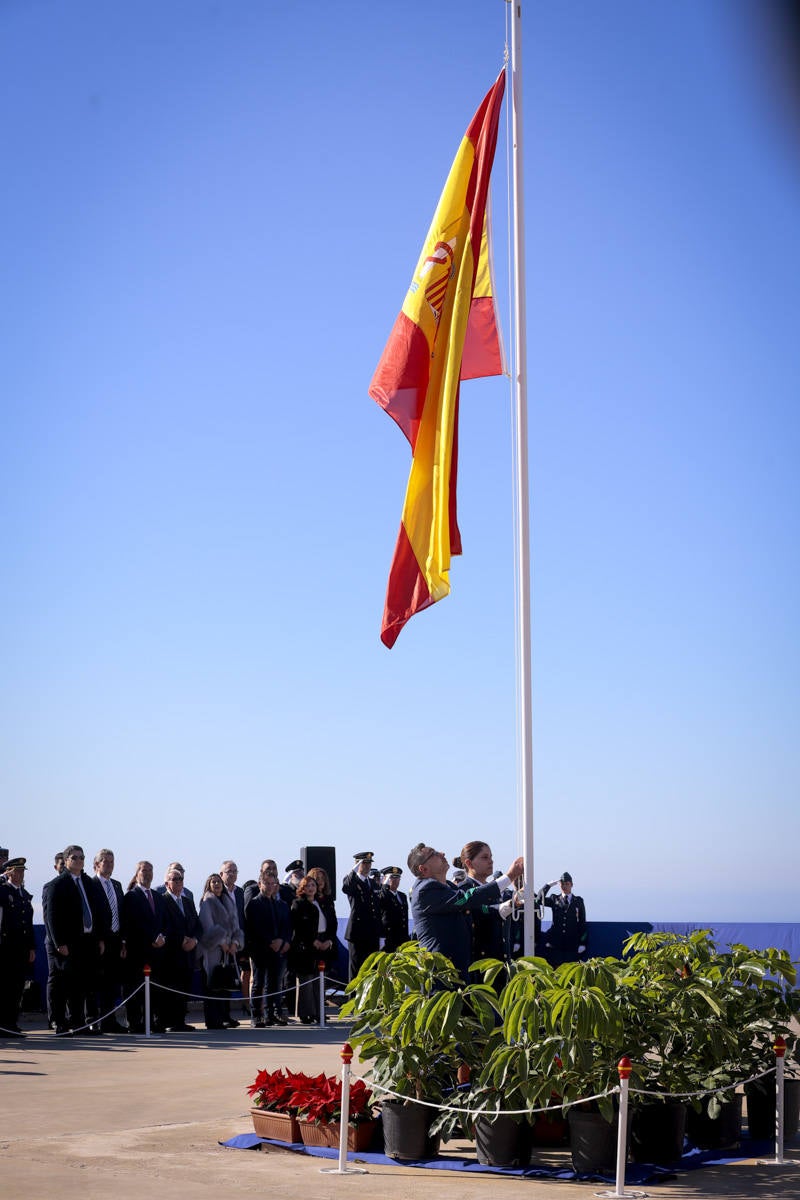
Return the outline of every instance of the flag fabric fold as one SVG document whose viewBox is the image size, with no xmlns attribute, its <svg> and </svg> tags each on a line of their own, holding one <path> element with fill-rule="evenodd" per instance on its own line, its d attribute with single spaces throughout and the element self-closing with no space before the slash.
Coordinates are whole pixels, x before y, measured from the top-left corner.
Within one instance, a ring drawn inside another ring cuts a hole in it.
<svg viewBox="0 0 800 1200">
<path fill-rule="evenodd" d="M 412 462 L 399 533 L 389 577 L 380 639 L 391 648 L 409 617 L 448 595 L 450 558 L 461 551 L 456 511 L 459 380 L 503 373 L 504 365 L 492 287 L 487 215 L 488 192 L 506 76 L 503 71 L 479 107 L 459 147 L 435 213 L 410 286 L 368 391 L 398 424 L 411 444 Z"/>
</svg>

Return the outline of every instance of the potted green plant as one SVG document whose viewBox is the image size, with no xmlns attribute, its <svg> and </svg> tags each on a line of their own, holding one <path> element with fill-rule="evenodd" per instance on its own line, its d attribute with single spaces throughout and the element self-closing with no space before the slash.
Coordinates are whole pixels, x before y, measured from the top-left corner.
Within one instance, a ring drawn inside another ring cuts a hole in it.
<svg viewBox="0 0 800 1200">
<path fill-rule="evenodd" d="M 709 930 L 699 930 L 684 936 L 667 933 L 635 934 L 626 944 L 624 952 L 630 956 L 630 968 L 641 994 L 641 1019 L 654 1036 L 645 1088 L 670 1094 L 709 1091 L 709 1097 L 693 1097 L 688 1112 L 688 1128 L 693 1141 L 704 1149 L 737 1143 L 741 1133 L 741 1097 L 735 1094 L 736 1083 L 767 1068 L 774 1060 L 771 1047 L 776 1033 L 784 1034 L 792 1047 L 796 1041 L 788 1026 L 798 1010 L 798 995 L 794 991 L 795 969 L 787 953 L 773 948 L 757 951 L 739 943 L 720 953 Z"/>
<path fill-rule="evenodd" d="M 431 1157 L 436 1151 L 436 1134 L 431 1134 L 431 1124 L 437 1116 L 436 1107 L 450 1102 L 457 1093 L 460 1072 L 479 1069 L 485 1044 L 495 1026 L 496 1000 L 492 989 L 483 984 L 466 986 L 448 958 L 409 941 L 393 954 L 378 953 L 369 957 L 347 989 L 348 997 L 341 1014 L 354 1020 L 349 1039 L 362 1061 L 369 1061 L 371 1082 L 386 1093 L 381 1104 L 386 1152 L 389 1157 L 412 1159 Z M 436 1130 L 446 1137 L 458 1118 L 441 1114 Z"/>
</svg>

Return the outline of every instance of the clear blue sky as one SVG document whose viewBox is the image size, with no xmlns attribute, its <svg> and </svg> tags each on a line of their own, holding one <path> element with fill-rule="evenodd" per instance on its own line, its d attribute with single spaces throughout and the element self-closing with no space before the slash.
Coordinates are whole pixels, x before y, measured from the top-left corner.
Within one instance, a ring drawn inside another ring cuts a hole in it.
<svg viewBox="0 0 800 1200">
<path fill-rule="evenodd" d="M 0 480 L 3 533 L 0 843 L 28 856 L 33 892 L 51 875 L 52 852 L 70 841 L 114 848 L 124 884 L 138 858 L 183 860 L 193 889 L 227 856 L 249 877 L 266 855 L 286 864 L 304 843 L 336 845 L 340 877 L 355 850 L 374 849 L 379 865 L 400 862 L 420 838 L 454 855 L 468 838 L 489 840 L 502 867 L 518 849 L 509 391 L 503 380 L 475 381 L 462 389 L 460 512 L 465 554 L 452 565 L 452 596 L 411 621 L 390 653 L 379 642 L 379 623 L 410 458 L 404 438 L 366 394 L 461 135 L 503 61 L 506 7 L 502 0 L 318 3 L 4 0 L 0 5 L 2 323 Z M 800 327 L 800 150 L 751 6 L 688 0 L 666 5 L 526 2 L 524 51 L 532 511 L 536 882 L 570 869 L 594 919 L 798 920 L 798 785 L 798 331 Z M 495 174 L 497 252 L 504 277 L 505 150 L 501 137 Z"/>
</svg>

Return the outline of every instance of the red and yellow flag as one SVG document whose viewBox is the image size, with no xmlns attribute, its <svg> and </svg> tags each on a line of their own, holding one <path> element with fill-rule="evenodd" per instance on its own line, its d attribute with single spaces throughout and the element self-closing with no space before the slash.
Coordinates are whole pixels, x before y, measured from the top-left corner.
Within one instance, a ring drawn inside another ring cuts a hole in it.
<svg viewBox="0 0 800 1200">
<path fill-rule="evenodd" d="M 389 577 L 381 638 L 390 649 L 409 617 L 448 595 L 450 556 L 462 552 L 456 517 L 456 486 L 459 380 L 503 373 L 502 353 L 494 304 L 486 220 L 489 181 L 494 155 L 506 75 L 502 72 L 477 111 L 461 143 L 436 210 L 409 289 L 371 383 L 368 393 L 394 418 L 410 442 L 413 456 L 399 533 Z"/>
</svg>

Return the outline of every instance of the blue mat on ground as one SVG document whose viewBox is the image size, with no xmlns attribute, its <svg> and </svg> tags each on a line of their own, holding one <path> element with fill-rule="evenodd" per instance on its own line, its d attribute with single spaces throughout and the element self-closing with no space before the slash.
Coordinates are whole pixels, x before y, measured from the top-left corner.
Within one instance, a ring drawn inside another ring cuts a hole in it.
<svg viewBox="0 0 800 1200">
<path fill-rule="evenodd" d="M 429 1160 L 395 1160 L 381 1153 L 365 1152 L 361 1153 L 349 1152 L 348 1160 L 367 1164 L 437 1169 L 473 1173 L 487 1173 L 521 1177 L 560 1179 L 570 1181 L 592 1181 L 615 1184 L 615 1172 L 586 1174 L 576 1172 L 568 1167 L 552 1167 L 533 1165 L 523 1168 L 503 1168 L 482 1165 L 472 1158 L 437 1158 Z M 625 1178 L 627 1184 L 636 1185 L 651 1182 L 664 1182 L 675 1177 L 676 1173 L 700 1168 L 708 1165 L 725 1164 L 774 1153 L 774 1147 L 766 1142 L 756 1142 L 743 1139 L 740 1150 L 732 1152 L 690 1150 L 671 1168 L 645 1164 L 627 1163 Z M 223 1146 L 235 1149 L 258 1149 L 262 1143 L 311 1156 L 337 1160 L 339 1155 L 338 1149 L 323 1147 L 309 1147 L 302 1143 L 288 1143 L 261 1138 L 253 1133 L 246 1133 L 221 1142 Z"/>
</svg>

